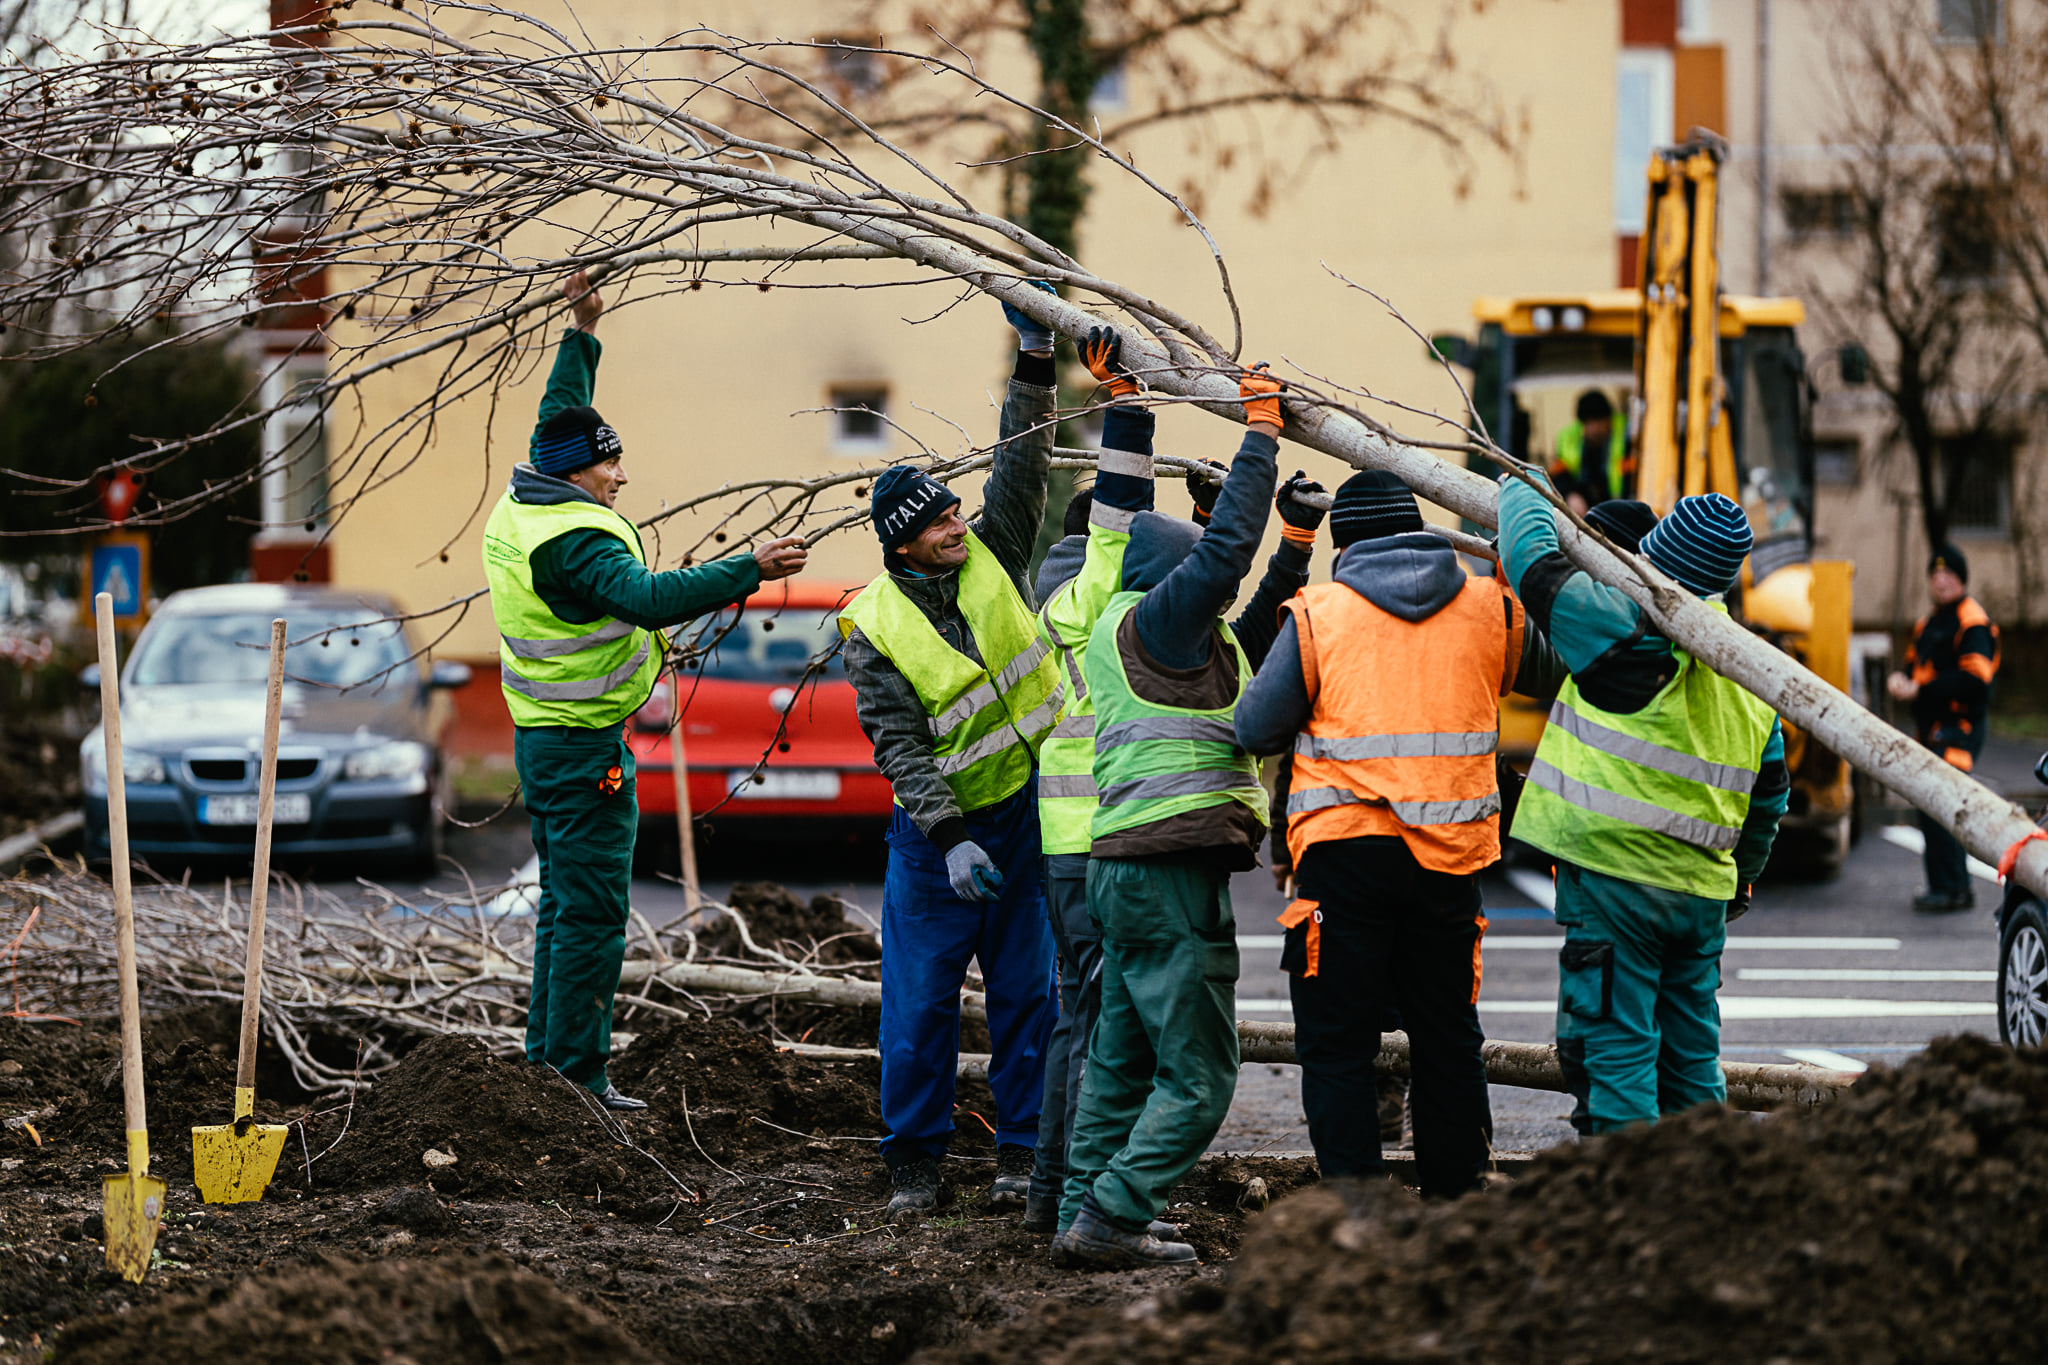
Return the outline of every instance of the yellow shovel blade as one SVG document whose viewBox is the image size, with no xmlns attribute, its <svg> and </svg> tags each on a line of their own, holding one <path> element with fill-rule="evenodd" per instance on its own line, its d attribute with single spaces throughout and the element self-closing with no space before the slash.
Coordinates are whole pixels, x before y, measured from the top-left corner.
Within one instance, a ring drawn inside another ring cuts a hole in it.
<svg viewBox="0 0 2048 1365">
<path fill-rule="evenodd" d="M 161 1179 L 131 1172 L 103 1177 L 103 1213 L 106 1254 L 109 1267 L 131 1282 L 140 1283 L 149 1267 L 162 1216 L 166 1186 Z"/>
<path fill-rule="evenodd" d="M 220 1204 L 260 1200 L 273 1175 L 287 1137 L 287 1125 L 260 1125 L 246 1119 L 225 1125 L 198 1126 L 192 1129 L 195 1181 L 205 1203 Z"/>
</svg>

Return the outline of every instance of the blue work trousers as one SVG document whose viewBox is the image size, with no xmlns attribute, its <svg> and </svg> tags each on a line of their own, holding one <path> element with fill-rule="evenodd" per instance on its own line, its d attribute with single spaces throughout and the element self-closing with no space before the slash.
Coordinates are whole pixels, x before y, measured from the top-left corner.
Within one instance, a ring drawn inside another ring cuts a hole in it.
<svg viewBox="0 0 2048 1365">
<path fill-rule="evenodd" d="M 1565 1081 L 1580 1103 L 1571 1120 L 1581 1132 L 1598 1134 L 1645 1122 L 1704 1103 L 1725 1102 L 1725 1080 L 1720 1067 L 1719 964 L 1726 937 L 1726 903 L 1613 878 L 1561 860 L 1557 864 L 1555 919 L 1567 931 L 1560 957 L 1558 1054 Z"/>
<path fill-rule="evenodd" d="M 1004 876 L 1000 897 L 989 904 L 962 900 L 951 890 L 943 854 L 898 807 L 890 825 L 882 910 L 881 1109 L 889 1134 L 882 1144 L 883 1159 L 893 1166 L 925 1156 L 943 1158 L 954 1130 L 953 1110 L 960 1040 L 959 996 L 970 960 L 978 960 L 984 982 L 992 1055 L 989 1077 L 997 1111 L 995 1124 L 997 1143 L 1033 1146 L 1038 1129 L 1047 1050 L 1056 1015 L 1054 948 L 1045 906 L 1035 780 L 1009 799 L 965 815 L 970 837 L 990 855 Z"/>
</svg>

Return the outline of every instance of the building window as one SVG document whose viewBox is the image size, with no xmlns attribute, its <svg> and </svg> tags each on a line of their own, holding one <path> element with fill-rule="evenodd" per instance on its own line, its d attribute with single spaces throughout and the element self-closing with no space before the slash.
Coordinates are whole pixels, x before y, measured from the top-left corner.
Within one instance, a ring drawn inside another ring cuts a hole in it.
<svg viewBox="0 0 2048 1365">
<path fill-rule="evenodd" d="M 1814 443 L 1814 479 L 1817 484 L 1853 485 L 1858 482 L 1859 473 L 1860 443 L 1855 437 L 1816 439 Z"/>
<path fill-rule="evenodd" d="M 1850 192 L 1839 190 L 1802 190 L 1788 189 L 1782 193 L 1781 206 L 1788 232 L 1794 240 L 1847 239 L 1852 235 L 1855 222 L 1855 202 Z"/>
<path fill-rule="evenodd" d="M 1952 43 L 2002 42 L 2004 37 L 2004 0 L 1936 0 L 1937 34 L 1942 41 Z"/>
<path fill-rule="evenodd" d="M 1952 438 L 1941 443 L 1940 454 L 1944 486 L 1954 461 L 1964 460 L 1959 482 L 1954 485 L 1947 521 L 1951 531 L 1998 535 L 2009 531 L 2014 443 L 2010 438 L 1987 436 L 1971 438 Z"/>
<path fill-rule="evenodd" d="M 887 409 L 887 390 L 878 385 L 833 387 L 829 404 L 832 409 L 833 431 L 832 444 L 834 449 L 844 451 L 872 451 L 886 448 L 890 443 L 890 427 L 884 419 Z"/>
<path fill-rule="evenodd" d="M 329 513 L 328 454 L 323 411 L 316 392 L 325 375 L 324 361 L 314 358 L 286 361 L 264 379 L 265 404 L 274 408 L 263 428 L 264 466 L 261 487 L 262 517 L 267 533 L 316 534 L 323 528 Z"/>
<path fill-rule="evenodd" d="M 885 74 L 882 55 L 867 49 L 881 45 L 877 35 L 829 36 L 818 39 L 828 84 L 842 101 L 861 99 L 872 95 L 882 88 Z"/>
<path fill-rule="evenodd" d="M 1619 235 L 1640 234 L 1644 229 L 1647 192 L 1646 171 L 1654 149 L 1671 141 L 1674 118 L 1674 62 L 1669 49 L 1624 48 L 1617 58 L 1613 179 L 1615 230 Z"/>
<path fill-rule="evenodd" d="M 1097 112 L 1120 112 L 1127 107 L 1128 97 L 1125 65 L 1120 62 L 1101 74 L 1094 85 L 1090 98 L 1090 109 Z"/>
<path fill-rule="evenodd" d="M 1998 228 L 1982 194 L 1967 185 L 1947 185 L 1936 191 L 1929 211 L 1933 215 L 1937 254 L 1936 269 L 1938 277 L 1952 284 L 1982 283 L 2000 274 Z"/>
</svg>

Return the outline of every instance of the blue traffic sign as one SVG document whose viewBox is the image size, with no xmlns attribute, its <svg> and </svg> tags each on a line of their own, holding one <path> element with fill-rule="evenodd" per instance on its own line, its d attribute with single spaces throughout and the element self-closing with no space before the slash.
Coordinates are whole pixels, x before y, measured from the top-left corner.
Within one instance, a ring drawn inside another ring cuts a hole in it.
<svg viewBox="0 0 2048 1365">
<path fill-rule="evenodd" d="M 118 619 L 136 620 L 145 612 L 149 592 L 146 542 L 142 537 L 116 534 L 90 547 L 88 604 L 99 592 L 111 595 L 114 616 Z"/>
</svg>

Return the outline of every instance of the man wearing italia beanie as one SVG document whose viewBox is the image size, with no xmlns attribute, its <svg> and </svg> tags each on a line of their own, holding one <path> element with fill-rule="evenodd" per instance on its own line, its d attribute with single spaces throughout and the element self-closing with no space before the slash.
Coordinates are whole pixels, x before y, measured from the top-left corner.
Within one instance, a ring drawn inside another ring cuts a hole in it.
<svg viewBox="0 0 2048 1365">
<path fill-rule="evenodd" d="M 1005 304 L 1020 341 L 981 515 L 970 525 L 956 493 L 914 467 L 892 466 L 873 485 L 872 516 L 885 567 L 840 613 L 846 671 L 855 689 L 857 717 L 896 795 L 882 905 L 881 1110 L 889 1132 L 880 1149 L 895 1186 L 887 1217 L 915 1222 L 937 1207 L 940 1164 L 951 1138 L 959 1046 L 959 998 L 969 960 L 978 960 L 985 981 L 998 1154 L 990 1206 L 1022 1209 L 1033 1169 L 1048 1042 L 1054 1023 L 1054 947 L 1044 903 L 1036 781 L 1039 748 L 1059 717 L 1063 695 L 1056 665 L 1038 630 L 1026 576 L 1043 516 L 1054 433 L 1055 375 L 1052 334 Z"/>
<path fill-rule="evenodd" d="M 1552 507 L 1537 488 L 1508 476 L 1500 493 L 1501 560 L 1513 587 L 1570 672 L 1553 706 L 1513 823 L 1513 836 L 1557 858 L 1555 919 L 1567 930 L 1559 964 L 1558 1053 L 1565 1077 L 1579 1102 L 1572 1121 L 1584 1133 L 1606 1132 L 1726 1096 L 1719 1062 L 1718 965 L 1729 921 L 1747 910 L 1750 884 L 1763 869 L 1790 791 L 1781 727 L 1767 704 L 1698 663 L 1661 634 L 1631 599 L 1573 566 L 1561 551 Z M 1681 499 L 1641 540 L 1641 555 L 1719 612 L 1753 540 L 1740 506 L 1717 493 Z"/>
</svg>

